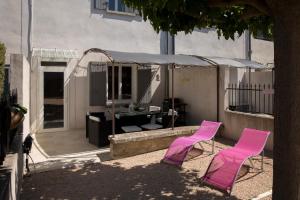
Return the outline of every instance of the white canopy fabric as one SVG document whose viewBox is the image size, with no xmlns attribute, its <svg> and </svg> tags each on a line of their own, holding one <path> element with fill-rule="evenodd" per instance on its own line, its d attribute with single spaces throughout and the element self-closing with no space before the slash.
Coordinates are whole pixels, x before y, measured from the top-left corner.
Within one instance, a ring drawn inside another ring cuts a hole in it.
<svg viewBox="0 0 300 200">
<path fill-rule="evenodd" d="M 90 49 L 84 52 L 82 59 L 79 65 L 83 65 L 81 63 L 87 63 L 88 61 L 103 62 L 125 63 L 129 64 L 152 65 L 168 65 L 173 64 L 177 66 L 197 66 L 208 67 L 213 65 L 208 62 L 200 59 L 193 56 L 185 55 L 165 55 L 157 54 L 141 53 L 121 52 L 105 50 L 98 49 L 94 48 L 95 49 Z"/>
<path fill-rule="evenodd" d="M 271 68 L 257 62 L 244 59 L 231 58 L 215 57 L 206 57 L 187 55 L 163 55 L 159 54 L 139 53 L 122 52 L 105 50 L 100 49 L 96 48 L 92 48 L 84 52 L 83 56 L 79 62 L 79 65 L 83 66 L 87 66 L 88 62 L 104 62 L 127 63 L 145 65 L 165 65 L 186 66 L 192 66 L 207 67 L 220 66 L 224 67 L 245 68 L 251 68 L 258 69 Z"/>
<path fill-rule="evenodd" d="M 220 66 L 225 67 L 245 68 L 261 69 L 266 68 L 270 68 L 260 63 L 253 61 L 244 59 L 232 58 L 214 57 L 204 57 L 209 61 L 215 63 Z"/>
<path fill-rule="evenodd" d="M 129 63 L 150 64 L 164 65 L 173 64 L 179 66 L 198 66 L 207 67 L 212 65 L 206 61 L 197 58 L 192 56 L 184 55 L 162 55 L 158 54 L 138 53 L 128 53 L 112 51 L 107 51 L 111 56 L 115 62 L 122 63 Z"/>
</svg>

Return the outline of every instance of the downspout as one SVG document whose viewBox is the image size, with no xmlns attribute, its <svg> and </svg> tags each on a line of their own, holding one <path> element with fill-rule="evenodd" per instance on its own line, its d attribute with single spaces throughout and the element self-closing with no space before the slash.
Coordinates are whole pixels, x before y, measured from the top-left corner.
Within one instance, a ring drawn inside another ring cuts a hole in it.
<svg viewBox="0 0 300 200">
<path fill-rule="evenodd" d="M 29 82 L 30 86 L 29 95 L 29 110 L 32 104 L 31 93 L 31 73 L 33 69 L 32 62 L 33 64 L 32 57 L 32 51 L 31 53 L 32 47 L 32 33 L 33 27 L 32 29 L 33 23 L 33 0 L 28 0 L 28 22 L 27 41 L 27 59 L 29 63 L 29 69 L 30 67 L 29 74 Z M 31 124 L 32 126 L 32 120 L 31 116 L 32 114 L 33 113 L 29 112 L 29 127 L 30 131 L 32 131 L 31 128 L 32 130 Z M 36 109 L 36 118 L 38 115 L 38 109 Z M 35 127 L 35 131 L 37 131 L 37 127 Z M 37 85 L 39 84 L 37 83 L 36 83 Z M 22 25 L 23 27 L 23 22 Z M 36 96 L 35 98 L 37 98 Z M 23 8 L 23 5 L 22 6 Z"/>
<path fill-rule="evenodd" d="M 251 60 L 252 49 L 251 48 L 251 35 L 248 29 L 247 31 L 246 29 L 245 34 L 245 59 L 250 60 Z M 249 76 L 248 83 L 250 87 L 251 79 L 251 70 L 252 69 L 248 68 L 249 72 L 248 70 L 248 73 Z"/>
<path fill-rule="evenodd" d="M 251 60 L 252 51 L 251 46 L 251 35 L 249 30 L 246 30 L 245 33 L 245 59 L 250 60 Z M 248 86 L 250 89 L 251 79 L 251 69 L 252 68 L 248 67 Z M 251 100 L 251 93 L 249 89 L 248 91 L 248 100 L 249 104 Z"/>
<path fill-rule="evenodd" d="M 27 41 L 28 59 L 30 62 L 31 65 L 31 57 L 32 51 L 31 53 L 32 47 L 32 38 L 33 22 L 33 0 L 28 0 L 28 13 L 29 17 L 28 22 L 28 26 Z"/>
<path fill-rule="evenodd" d="M 247 31 L 246 29 L 245 34 L 245 59 L 250 60 L 251 60 L 252 49 L 251 48 L 251 35 L 248 29 Z"/>
</svg>

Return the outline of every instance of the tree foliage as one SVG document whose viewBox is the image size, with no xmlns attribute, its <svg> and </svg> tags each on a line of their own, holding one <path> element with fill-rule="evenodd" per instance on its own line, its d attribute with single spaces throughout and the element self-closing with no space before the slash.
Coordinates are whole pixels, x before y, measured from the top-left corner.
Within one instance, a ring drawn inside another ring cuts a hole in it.
<svg viewBox="0 0 300 200">
<path fill-rule="evenodd" d="M 4 44 L 0 42 L 0 94 L 4 93 L 3 92 L 4 82 L 4 71 L 5 59 L 6 49 Z"/>
<path fill-rule="evenodd" d="M 255 36 L 259 31 L 268 37 L 272 38 L 273 21 L 267 6 L 264 2 L 264 0 L 142 0 L 124 0 L 125 4 L 138 10 L 143 16 L 144 20 L 149 20 L 154 28 L 157 32 L 161 30 L 166 31 L 170 31 L 171 34 L 175 34 L 180 31 L 184 31 L 186 33 L 190 33 L 196 28 L 215 28 L 219 36 L 223 35 L 227 39 L 232 38 L 233 40 L 236 33 L 240 36 L 245 30 L 250 30 Z"/>
</svg>

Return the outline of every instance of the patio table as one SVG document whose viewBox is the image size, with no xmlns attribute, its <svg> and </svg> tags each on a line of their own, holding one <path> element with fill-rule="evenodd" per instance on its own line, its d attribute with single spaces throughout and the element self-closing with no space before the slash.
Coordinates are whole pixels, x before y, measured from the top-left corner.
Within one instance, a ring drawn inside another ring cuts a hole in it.
<svg viewBox="0 0 300 200">
<path fill-rule="evenodd" d="M 116 122 L 116 126 L 117 130 L 122 130 L 122 127 L 127 126 L 139 126 L 150 123 L 151 117 L 148 116 L 150 116 L 162 113 L 159 111 L 133 111 L 131 112 L 120 112 L 115 114 Z"/>
<path fill-rule="evenodd" d="M 161 111 L 133 111 L 131 112 L 120 112 L 115 114 L 115 117 L 118 119 L 124 118 L 125 117 L 140 116 L 155 115 L 161 113 Z"/>
</svg>

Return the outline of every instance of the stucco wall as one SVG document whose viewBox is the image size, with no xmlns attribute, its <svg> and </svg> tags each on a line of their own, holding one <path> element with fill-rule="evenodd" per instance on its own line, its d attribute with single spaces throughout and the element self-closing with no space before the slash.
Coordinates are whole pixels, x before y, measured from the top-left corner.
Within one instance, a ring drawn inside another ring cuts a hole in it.
<svg viewBox="0 0 300 200">
<path fill-rule="evenodd" d="M 6 62 L 8 65 L 10 61 L 9 54 L 19 54 L 23 53 L 27 57 L 28 49 L 28 34 L 29 36 L 28 27 L 28 1 L 14 0 L 7 1 L 0 1 L 0 20 L 1 18 L 0 26 L 0 41 L 4 43 L 7 49 L 6 56 Z"/>
<path fill-rule="evenodd" d="M 217 110 L 217 87 L 216 72 L 216 68 L 212 67 L 210 68 L 200 68 L 194 67 L 190 68 L 174 69 L 174 97 L 182 99 L 186 104 L 187 120 L 188 124 L 194 125 L 198 125 L 201 121 L 205 119 L 210 120 L 216 120 Z M 170 84 L 170 95 L 171 93 L 171 82 Z"/>
<path fill-rule="evenodd" d="M 245 58 L 245 42 L 244 35 L 238 38 L 234 41 L 230 39 L 228 41 L 223 37 L 218 38 L 216 31 L 209 29 L 203 29 L 199 30 L 196 30 L 190 34 L 185 35 L 183 32 L 178 33 L 175 38 L 175 54 L 188 54 L 204 56 L 215 56 L 226 57 Z"/>
<path fill-rule="evenodd" d="M 27 113 L 24 120 L 23 125 L 23 130 L 24 136 L 25 138 L 28 133 L 30 133 L 30 84 L 30 66 L 27 60 L 23 55 L 19 54 L 11 54 L 10 59 L 10 88 L 13 89 L 17 89 L 18 103 L 26 108 L 27 108 Z"/>
<path fill-rule="evenodd" d="M 182 31 L 175 36 L 175 53 L 180 54 L 190 54 L 204 56 L 217 56 L 233 58 L 246 58 L 246 43 L 245 34 L 241 35 L 241 37 L 236 37 L 234 41 L 230 39 L 228 41 L 223 37 L 218 38 L 216 31 L 212 29 L 203 29 L 199 30 L 196 30 L 190 34 L 185 35 Z M 251 37 L 251 59 L 258 62 L 265 64 L 270 63 L 274 63 L 274 46 L 273 42 L 259 39 L 255 39 L 254 37 Z"/>
<path fill-rule="evenodd" d="M 246 113 L 227 111 L 229 110 L 225 111 L 225 117 L 223 122 L 224 124 L 224 132 L 221 134 L 226 137 L 237 141 L 239 139 L 242 132 L 244 128 L 252 128 L 260 130 L 266 130 L 271 131 L 271 134 L 268 139 L 266 145 L 266 149 L 270 150 L 271 152 L 273 149 L 273 141 L 274 123 L 274 119 L 273 117 L 269 115 L 255 114 L 250 114 Z"/>
<path fill-rule="evenodd" d="M 22 104 L 26 109 L 27 107 L 27 113 L 23 122 L 23 129 L 24 139 L 30 132 L 30 114 L 31 110 L 30 103 L 30 65 L 25 57 L 23 55 L 23 71 L 22 90 L 23 95 L 22 100 Z"/>
<path fill-rule="evenodd" d="M 46 0 L 39 0 L 34 2 L 34 6 L 33 33 L 34 31 L 33 47 L 71 49 L 76 49 L 83 50 L 94 47 L 105 49 L 132 52 L 140 52 L 159 53 L 159 35 L 156 33 L 148 22 L 144 22 L 140 16 L 131 16 L 116 14 L 110 14 L 105 11 L 96 11 L 92 9 L 92 1 L 90 0 L 81 1 L 83 0 L 54 0 L 50 1 Z"/>
<path fill-rule="evenodd" d="M 21 134 L 17 134 L 14 138 L 14 139 L 11 146 L 11 151 L 7 155 L 3 164 L 0 169 L 0 174 L 2 179 L 7 180 L 8 185 L 1 185 L 0 190 L 0 199 L 3 200 L 19 200 L 20 198 L 21 189 L 23 180 L 24 160 L 24 155 L 22 149 L 22 139 L 23 135 Z"/>
<path fill-rule="evenodd" d="M 10 58 L 10 63 L 11 67 L 10 68 L 10 89 L 17 89 L 17 98 L 18 103 L 22 103 L 23 101 L 23 56 L 20 54 L 12 54 Z"/>
<path fill-rule="evenodd" d="M 270 63 L 274 63 L 274 46 L 273 42 L 264 40 L 256 39 L 252 37 L 251 43 L 252 53 L 252 59 L 256 61 L 260 62 L 264 64 Z"/>
</svg>

